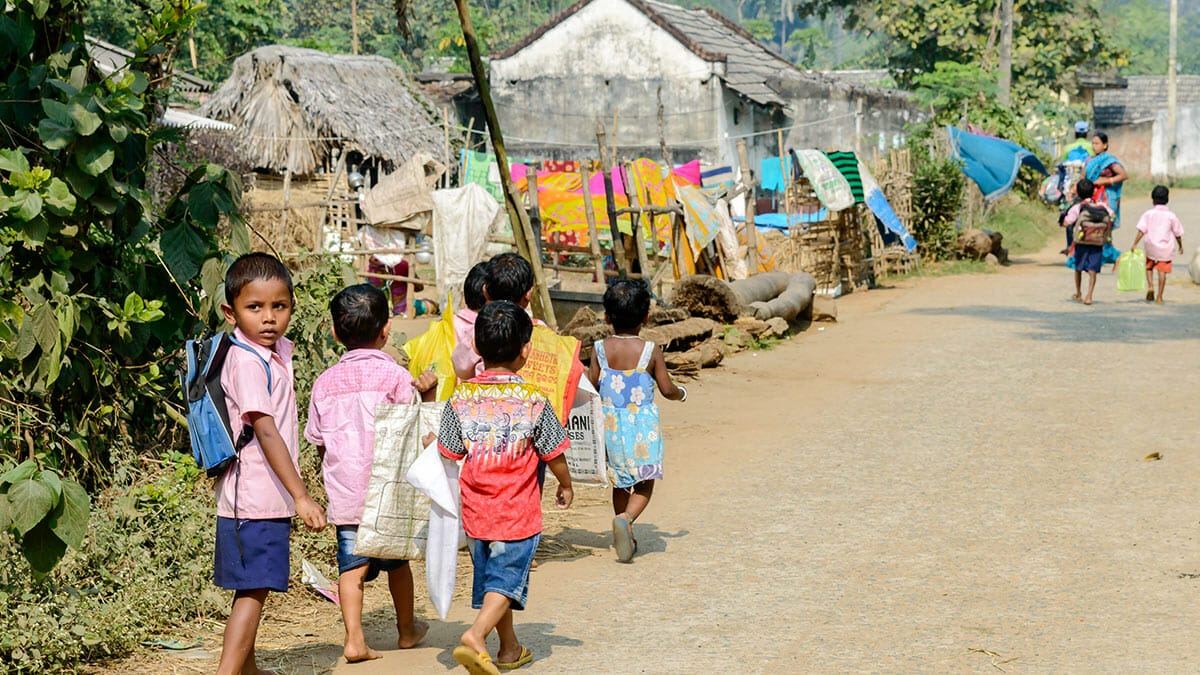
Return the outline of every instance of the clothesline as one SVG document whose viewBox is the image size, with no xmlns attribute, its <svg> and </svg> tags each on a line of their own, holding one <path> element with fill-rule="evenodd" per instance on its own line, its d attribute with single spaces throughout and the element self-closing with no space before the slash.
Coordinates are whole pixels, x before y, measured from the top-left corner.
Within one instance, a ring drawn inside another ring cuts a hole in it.
<svg viewBox="0 0 1200 675">
<path fill-rule="evenodd" d="M 705 145 L 718 143 L 725 141 L 736 140 L 776 134 L 781 131 L 786 131 L 825 124 L 831 122 L 856 116 L 858 113 L 853 112 L 813 121 L 798 123 L 791 125 L 758 132 L 754 132 L 742 134 L 726 134 L 722 137 L 680 141 L 676 140 L 672 141 L 671 145 Z M 547 139 L 533 139 L 504 133 L 505 140 L 514 140 L 532 144 L 568 147 L 595 147 L 595 142 L 556 141 Z M 488 132 L 482 130 L 470 129 L 460 126 L 455 126 L 457 130 L 482 136 L 487 136 Z"/>
</svg>

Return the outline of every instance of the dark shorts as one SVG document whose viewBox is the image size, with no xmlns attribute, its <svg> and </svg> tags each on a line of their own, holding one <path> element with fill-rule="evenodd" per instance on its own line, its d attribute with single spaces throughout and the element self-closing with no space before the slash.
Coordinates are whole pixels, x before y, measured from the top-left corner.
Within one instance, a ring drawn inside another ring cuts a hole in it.
<svg viewBox="0 0 1200 675">
<path fill-rule="evenodd" d="M 480 610 L 486 593 L 492 592 L 507 596 L 511 601 L 511 610 L 523 610 L 527 599 L 530 569 L 541 535 L 539 534 L 526 539 L 514 541 L 488 541 L 469 539 L 474 571 L 472 591 L 472 608 Z"/>
<path fill-rule="evenodd" d="M 1076 271 L 1096 272 L 1100 272 L 1103 262 L 1103 246 L 1079 244 L 1077 243 L 1075 247 L 1074 259 Z"/>
<path fill-rule="evenodd" d="M 289 562 L 291 518 L 259 520 L 218 517 L 214 562 L 214 584 L 222 588 L 232 590 L 254 590 L 265 589 L 281 592 L 287 592 L 290 572 Z"/>
<path fill-rule="evenodd" d="M 408 560 L 391 560 L 358 556 L 353 553 L 355 545 L 358 525 L 337 525 L 336 529 L 337 547 L 337 558 L 339 574 L 367 565 L 369 567 L 364 581 L 371 581 L 378 577 L 380 572 L 387 572 L 407 566 Z"/>
</svg>

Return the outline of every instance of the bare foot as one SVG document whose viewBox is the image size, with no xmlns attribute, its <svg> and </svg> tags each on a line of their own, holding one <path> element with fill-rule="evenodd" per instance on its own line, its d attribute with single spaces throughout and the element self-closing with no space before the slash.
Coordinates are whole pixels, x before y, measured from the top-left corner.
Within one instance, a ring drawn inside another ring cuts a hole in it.
<svg viewBox="0 0 1200 675">
<path fill-rule="evenodd" d="M 535 559 L 531 561 L 530 567 L 531 571 L 538 569 L 539 565 L 539 564 L 536 559 Z"/>
<path fill-rule="evenodd" d="M 1081 295 L 1077 293 L 1077 294 L 1072 295 L 1071 298 L 1074 301 L 1079 302 L 1083 301 Z"/>
<path fill-rule="evenodd" d="M 486 639 L 475 634 L 472 630 L 468 629 L 460 638 L 461 644 L 476 653 L 487 653 L 486 643 Z"/>
<path fill-rule="evenodd" d="M 344 656 L 347 663 L 355 663 L 383 658 L 381 654 L 364 645 L 360 648 L 358 647 L 352 648 L 347 645 L 344 649 Z"/>
<path fill-rule="evenodd" d="M 1087 305 L 1091 305 L 1092 304 L 1092 300 L 1091 298 L 1087 298 L 1083 300 L 1083 304 Z"/>
<path fill-rule="evenodd" d="M 1164 301 L 1161 299 L 1157 299 L 1156 301 L 1155 299 L 1155 304 L 1164 304 Z"/>
<path fill-rule="evenodd" d="M 414 619 L 410 631 L 405 631 L 398 626 L 399 635 L 397 644 L 400 649 L 409 649 L 419 644 L 427 633 L 429 628 L 428 624 L 420 620 Z"/>
</svg>

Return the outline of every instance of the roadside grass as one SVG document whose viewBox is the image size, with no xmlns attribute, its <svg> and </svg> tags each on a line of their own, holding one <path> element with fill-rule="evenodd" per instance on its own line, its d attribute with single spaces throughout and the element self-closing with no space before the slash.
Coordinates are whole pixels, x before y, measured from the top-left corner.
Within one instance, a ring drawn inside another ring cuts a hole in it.
<svg viewBox="0 0 1200 675">
<path fill-rule="evenodd" d="M 1003 234 L 1003 245 L 1013 255 L 1035 253 L 1043 249 L 1052 236 L 1060 236 L 1060 229 L 1057 223 L 1058 213 L 1055 208 L 1033 200 L 1024 199 L 1014 202 L 1007 200 L 996 206 L 979 227 Z"/>
</svg>

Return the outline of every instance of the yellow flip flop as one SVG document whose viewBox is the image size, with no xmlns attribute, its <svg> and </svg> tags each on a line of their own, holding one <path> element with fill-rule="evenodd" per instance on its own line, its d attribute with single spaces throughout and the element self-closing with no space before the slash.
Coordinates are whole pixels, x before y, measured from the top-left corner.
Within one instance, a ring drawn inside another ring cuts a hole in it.
<svg viewBox="0 0 1200 675">
<path fill-rule="evenodd" d="M 477 652 L 465 646 L 458 646 L 453 651 L 453 655 L 456 661 L 466 669 L 472 675 L 500 675 L 499 670 L 487 652 Z"/>
<path fill-rule="evenodd" d="M 504 663 L 497 662 L 495 665 L 502 670 L 513 670 L 521 667 L 533 661 L 533 651 L 523 646 L 522 645 L 520 656 L 516 661 Z"/>
</svg>

